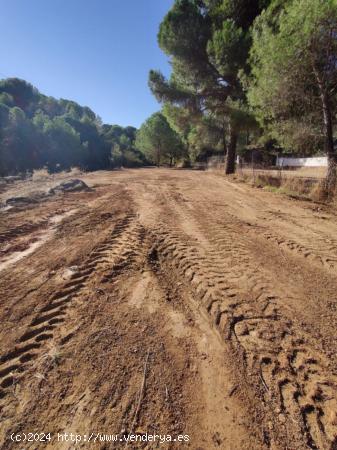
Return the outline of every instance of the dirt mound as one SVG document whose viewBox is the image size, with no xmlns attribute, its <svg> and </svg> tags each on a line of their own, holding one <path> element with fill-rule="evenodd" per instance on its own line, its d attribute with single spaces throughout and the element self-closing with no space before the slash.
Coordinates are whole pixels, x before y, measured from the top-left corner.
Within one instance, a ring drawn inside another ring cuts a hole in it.
<svg viewBox="0 0 337 450">
<path fill-rule="evenodd" d="M 21 206 L 39 202 L 47 196 L 47 194 L 38 192 L 39 193 L 33 193 L 28 196 L 23 196 L 11 197 L 7 199 L 5 205 L 8 206 Z"/>
<path fill-rule="evenodd" d="M 65 181 L 56 186 L 48 191 L 49 194 L 56 194 L 64 192 L 70 192 L 87 191 L 91 191 L 92 189 L 88 187 L 86 183 L 79 179 L 70 179 L 72 180 Z"/>
<path fill-rule="evenodd" d="M 1 207 L 19 207 L 26 206 L 30 204 L 35 204 L 48 199 L 50 197 L 60 193 L 71 192 L 89 192 L 94 191 L 85 182 L 79 179 L 69 179 L 71 180 L 64 181 L 46 191 L 33 191 L 31 192 L 23 191 L 21 195 L 13 196 L 8 198 L 1 203 L 0 204 Z"/>
</svg>

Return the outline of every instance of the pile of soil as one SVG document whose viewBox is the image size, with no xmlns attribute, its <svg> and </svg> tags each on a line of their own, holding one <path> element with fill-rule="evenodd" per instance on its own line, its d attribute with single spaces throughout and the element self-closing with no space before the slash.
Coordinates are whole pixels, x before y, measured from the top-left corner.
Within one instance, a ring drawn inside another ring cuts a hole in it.
<svg viewBox="0 0 337 450">
<path fill-rule="evenodd" d="M 35 192 L 27 196 L 23 196 L 11 197 L 7 199 L 5 205 L 8 206 L 20 206 L 35 203 L 37 203 L 47 197 L 47 193 Z"/>
<path fill-rule="evenodd" d="M 72 192 L 87 191 L 91 191 L 91 190 L 86 183 L 79 179 L 70 179 L 72 180 L 65 181 L 56 186 L 48 191 L 48 193 L 52 195 L 64 192 Z"/>
<path fill-rule="evenodd" d="M 2 206 L 20 206 L 37 203 L 46 199 L 51 196 L 58 194 L 69 192 L 88 192 L 93 191 L 86 183 L 79 179 L 72 179 L 70 180 L 64 181 L 52 188 L 51 188 L 46 192 L 32 192 L 27 195 L 14 196 L 7 199 Z"/>
</svg>

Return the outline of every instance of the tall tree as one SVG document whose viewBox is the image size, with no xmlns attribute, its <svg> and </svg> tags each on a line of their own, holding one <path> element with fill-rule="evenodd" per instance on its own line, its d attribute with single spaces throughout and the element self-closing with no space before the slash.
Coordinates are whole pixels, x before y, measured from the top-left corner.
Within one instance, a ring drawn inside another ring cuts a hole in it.
<svg viewBox="0 0 337 450">
<path fill-rule="evenodd" d="M 250 28 L 256 16 L 262 11 L 263 3 L 258 1 L 204 0 L 177 0 L 160 25 L 158 40 L 160 47 L 170 56 L 173 72 L 170 80 L 166 80 L 160 72 L 151 71 L 149 77 L 149 85 L 155 96 L 162 102 L 169 102 L 176 106 L 182 106 L 192 112 L 202 114 L 207 111 L 216 115 L 220 121 L 227 124 L 224 136 L 227 152 L 226 174 L 234 172 L 237 137 L 239 130 L 235 118 L 231 113 L 241 107 L 245 100 L 240 81 L 239 72 L 248 70 L 247 63 L 248 52 L 250 45 Z"/>
<path fill-rule="evenodd" d="M 279 140 L 290 144 L 295 143 L 293 129 L 298 129 L 300 124 L 305 124 L 318 143 L 323 140 L 325 152 L 328 158 L 328 167 L 325 185 L 327 193 L 332 193 L 336 187 L 336 171 L 337 157 L 333 141 L 333 128 L 337 111 L 336 95 L 337 81 L 337 0 L 293 0 L 287 4 L 277 20 L 270 21 L 270 10 L 262 14 L 255 26 L 252 51 L 253 79 L 249 89 L 249 99 L 263 126 L 270 129 Z"/>
<path fill-rule="evenodd" d="M 144 122 L 137 133 L 136 142 L 136 147 L 140 149 L 145 155 L 148 160 L 159 166 L 163 162 L 168 160 L 171 166 L 175 159 L 183 155 L 183 145 L 178 135 L 170 126 L 165 117 L 162 113 L 159 112 L 154 114 Z"/>
</svg>

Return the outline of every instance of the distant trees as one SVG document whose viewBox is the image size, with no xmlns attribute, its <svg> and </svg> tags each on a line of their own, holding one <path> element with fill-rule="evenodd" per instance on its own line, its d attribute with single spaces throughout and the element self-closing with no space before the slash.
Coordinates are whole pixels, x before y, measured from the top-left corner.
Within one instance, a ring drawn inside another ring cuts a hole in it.
<svg viewBox="0 0 337 450">
<path fill-rule="evenodd" d="M 26 112 L 28 112 L 30 106 L 39 99 L 39 94 L 38 90 L 29 83 L 23 80 L 16 78 L 7 78 L 9 79 L 0 80 L 0 96 L 3 94 L 10 99 L 11 106 L 16 106 L 20 108 Z"/>
<path fill-rule="evenodd" d="M 74 166 L 84 167 L 87 155 L 87 147 L 81 145 L 80 134 L 76 132 L 74 128 L 66 121 L 64 117 L 57 116 L 52 119 L 50 119 L 44 115 L 40 115 L 37 119 L 35 116 L 33 123 L 37 125 L 42 137 L 40 142 L 44 145 L 43 162 L 51 173 L 67 169 Z"/>
<path fill-rule="evenodd" d="M 39 165 L 39 151 L 36 144 L 36 135 L 35 128 L 22 109 L 16 107 L 8 108 L 5 104 L 0 104 L 0 117 L 1 121 L 0 138 L 0 174 L 15 173 L 33 169 L 35 165 Z"/>
<path fill-rule="evenodd" d="M 114 167 L 137 167 L 143 165 L 146 161 L 146 160 L 143 154 L 135 144 L 137 128 L 130 126 L 124 128 L 117 125 L 103 125 L 102 130 L 102 134 L 106 147 L 108 151 L 109 159 Z"/>
<path fill-rule="evenodd" d="M 274 2 L 258 19 L 254 28 L 251 58 L 253 76 L 248 89 L 249 100 L 262 127 L 283 145 L 303 152 L 304 147 L 310 151 L 324 148 L 329 161 L 326 182 L 326 190 L 331 193 L 336 187 L 336 171 L 337 157 L 333 141 L 333 126 L 336 120 L 337 106 L 336 96 L 337 84 L 337 4 L 335 0 L 294 0 L 286 2 L 285 8 L 280 8 L 280 2 Z"/>
<path fill-rule="evenodd" d="M 211 114 L 203 114 L 198 111 L 192 113 L 188 108 L 175 105 L 165 101 L 162 109 L 162 113 L 166 118 L 172 129 L 176 131 L 183 143 L 185 148 L 185 152 L 184 159 L 191 162 L 202 161 L 209 156 L 218 152 L 223 152 L 224 123 Z"/>
<path fill-rule="evenodd" d="M 184 153 L 184 149 L 183 144 L 179 136 L 170 126 L 164 115 L 158 112 L 149 117 L 142 125 L 137 133 L 136 142 L 136 147 L 141 150 L 149 161 L 159 166 L 161 163 L 168 162 L 171 166 L 177 159 L 182 157 Z"/>
<path fill-rule="evenodd" d="M 73 101 L 62 99 L 58 100 L 44 95 L 26 81 L 15 78 L 0 80 L 0 176 L 22 172 L 31 171 L 38 168 L 45 167 L 51 172 L 69 169 L 74 166 L 80 167 L 84 170 L 95 170 L 113 167 L 142 165 L 145 161 L 142 153 L 134 147 L 136 133 L 136 129 L 132 127 L 121 127 L 117 125 L 102 125 L 101 120 L 90 108 L 82 106 Z"/>
</svg>

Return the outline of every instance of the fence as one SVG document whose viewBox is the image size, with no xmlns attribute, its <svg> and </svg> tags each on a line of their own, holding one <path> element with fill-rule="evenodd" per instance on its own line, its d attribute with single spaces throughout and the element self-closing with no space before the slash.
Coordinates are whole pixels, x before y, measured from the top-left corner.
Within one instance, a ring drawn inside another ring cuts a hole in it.
<svg viewBox="0 0 337 450">
<path fill-rule="evenodd" d="M 326 176 L 327 161 L 325 157 L 305 158 L 291 158 L 279 157 L 277 162 L 272 166 L 260 163 L 249 163 L 245 162 L 241 159 L 237 158 L 236 165 L 236 173 L 241 176 L 246 175 L 250 176 L 254 179 L 260 175 L 265 176 L 271 176 L 279 179 L 292 178 L 303 178 L 311 180 L 321 180 Z M 224 171 L 225 165 L 225 160 L 223 155 L 209 157 L 205 168 L 209 170 Z M 293 163 L 295 159 L 297 165 Z"/>
<path fill-rule="evenodd" d="M 207 169 L 217 169 L 221 170 L 224 169 L 225 161 L 225 156 L 223 155 L 216 155 L 218 156 L 213 156 L 208 158 L 207 161 Z"/>
<path fill-rule="evenodd" d="M 304 158 L 284 157 L 277 157 L 276 164 L 276 166 L 281 167 L 327 167 L 328 163 L 327 162 L 327 157 L 310 157 Z"/>
</svg>

